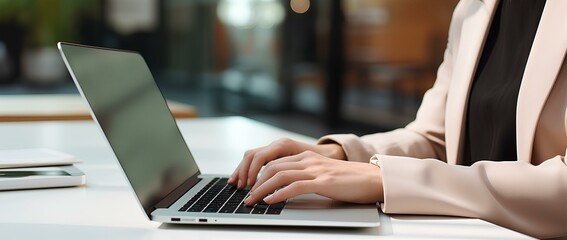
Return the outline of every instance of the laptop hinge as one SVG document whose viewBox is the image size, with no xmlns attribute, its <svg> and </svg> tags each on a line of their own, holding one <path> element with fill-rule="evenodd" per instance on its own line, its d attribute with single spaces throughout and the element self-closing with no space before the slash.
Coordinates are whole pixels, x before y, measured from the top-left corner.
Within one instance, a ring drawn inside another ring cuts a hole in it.
<svg viewBox="0 0 567 240">
<path fill-rule="evenodd" d="M 178 187 L 157 203 L 150 212 L 158 208 L 168 208 L 194 186 L 201 180 L 198 176 L 200 175 L 200 172 L 198 172 L 189 178 Z"/>
</svg>

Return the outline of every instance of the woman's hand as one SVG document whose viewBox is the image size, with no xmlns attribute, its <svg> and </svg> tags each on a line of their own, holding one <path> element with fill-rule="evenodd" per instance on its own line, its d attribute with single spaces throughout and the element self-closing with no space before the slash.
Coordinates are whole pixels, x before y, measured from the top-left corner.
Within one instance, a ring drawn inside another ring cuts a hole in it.
<svg viewBox="0 0 567 240">
<path fill-rule="evenodd" d="M 300 154 L 281 158 L 270 162 L 266 166 L 262 174 L 258 179 L 257 183 L 251 188 L 250 195 L 244 202 L 248 205 L 252 205 L 263 199 L 266 203 L 271 204 L 283 201 L 290 198 L 303 194 L 313 193 L 337 200 L 341 201 L 357 203 L 373 203 L 383 201 L 383 187 L 380 167 L 369 163 L 365 163 L 341 161 L 330 161 L 330 159 L 314 152 L 307 151 Z M 267 195 L 278 189 L 278 191 L 268 196 Z"/>
<path fill-rule="evenodd" d="M 283 157 L 295 155 L 307 151 L 311 151 L 333 159 L 340 159 L 345 160 L 346 158 L 345 154 L 341 146 L 337 144 L 332 144 L 316 145 L 299 142 L 287 138 L 283 138 L 273 142 L 267 146 L 249 150 L 245 154 L 243 159 L 228 181 L 228 184 L 235 185 L 240 189 L 244 188 L 246 186 L 251 186 L 255 184 L 257 176 L 262 166 L 271 161 Z"/>
</svg>

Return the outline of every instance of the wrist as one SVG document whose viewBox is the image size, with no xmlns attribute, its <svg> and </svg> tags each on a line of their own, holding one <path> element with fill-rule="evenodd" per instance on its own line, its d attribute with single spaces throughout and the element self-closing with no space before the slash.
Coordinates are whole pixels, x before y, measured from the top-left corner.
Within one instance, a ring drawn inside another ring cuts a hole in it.
<svg viewBox="0 0 567 240">
<path fill-rule="evenodd" d="M 345 153 L 341 145 L 334 143 L 329 143 L 325 144 L 319 145 L 323 150 L 325 152 L 322 154 L 330 158 L 342 160 L 347 160 L 346 154 Z"/>
</svg>

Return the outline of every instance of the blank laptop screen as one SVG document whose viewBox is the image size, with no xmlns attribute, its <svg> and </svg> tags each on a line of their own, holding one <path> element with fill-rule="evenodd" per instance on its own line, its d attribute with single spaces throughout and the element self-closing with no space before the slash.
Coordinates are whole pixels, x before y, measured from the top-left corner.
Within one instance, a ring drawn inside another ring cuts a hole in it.
<svg viewBox="0 0 567 240">
<path fill-rule="evenodd" d="M 69 69 L 83 94 L 86 98 L 95 116 L 143 207 L 146 211 L 189 178 L 198 173 L 198 168 L 154 80 L 144 60 L 138 53 L 85 47 L 65 44 L 60 44 L 60 48 L 68 65 Z"/>
</svg>

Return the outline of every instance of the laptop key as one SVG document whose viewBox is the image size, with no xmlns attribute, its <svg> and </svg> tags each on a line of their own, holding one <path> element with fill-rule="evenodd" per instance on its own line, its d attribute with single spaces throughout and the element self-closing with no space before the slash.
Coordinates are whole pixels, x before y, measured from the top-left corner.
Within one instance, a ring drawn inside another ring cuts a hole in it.
<svg viewBox="0 0 567 240">
<path fill-rule="evenodd" d="M 266 210 L 266 208 L 254 208 L 251 213 L 252 214 L 264 214 L 264 213 Z"/>
<path fill-rule="evenodd" d="M 236 208 L 237 207 L 240 205 L 240 202 L 228 202 L 223 206 L 228 206 Z"/>
<path fill-rule="evenodd" d="M 282 208 L 269 208 L 267 209 L 265 214 L 270 215 L 278 215 L 282 212 Z"/>
<path fill-rule="evenodd" d="M 236 210 L 234 213 L 239 214 L 250 214 L 253 209 L 253 207 L 249 207 L 244 205 L 240 205 Z"/>
<path fill-rule="evenodd" d="M 270 208 L 277 209 L 275 208 L 280 209 L 281 209 L 285 207 L 286 202 L 280 202 L 270 205 Z"/>
<path fill-rule="evenodd" d="M 270 206 L 265 203 L 261 204 L 262 203 L 259 203 L 255 205 L 254 208 L 262 209 L 266 209 Z"/>
<path fill-rule="evenodd" d="M 202 208 L 192 208 L 194 207 L 190 208 L 189 207 L 188 212 L 201 212 L 202 210 Z"/>
<path fill-rule="evenodd" d="M 221 209 L 219 212 L 220 213 L 232 213 L 236 210 L 236 206 L 226 206 L 222 208 Z"/>
<path fill-rule="evenodd" d="M 202 211 L 204 212 L 218 212 L 219 210 L 222 206 L 223 205 L 211 205 L 213 206 L 209 206 Z"/>
</svg>

